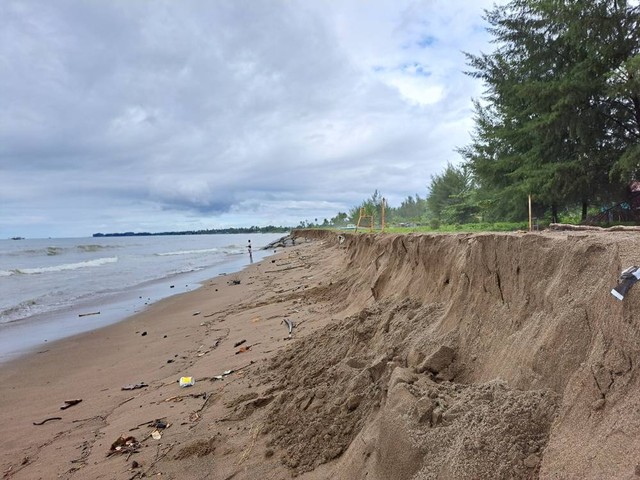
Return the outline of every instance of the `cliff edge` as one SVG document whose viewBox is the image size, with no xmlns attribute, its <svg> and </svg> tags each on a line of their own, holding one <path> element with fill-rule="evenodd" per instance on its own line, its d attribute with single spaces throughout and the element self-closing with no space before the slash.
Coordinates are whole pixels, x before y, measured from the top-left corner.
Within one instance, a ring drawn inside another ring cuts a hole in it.
<svg viewBox="0 0 640 480">
<path fill-rule="evenodd" d="M 322 241 L 342 257 L 342 269 L 330 283 L 304 293 L 307 301 L 332 299 L 329 313 L 336 318 L 325 329 L 300 341 L 272 360 L 268 368 L 278 379 L 270 391 L 278 399 L 270 404 L 267 429 L 274 445 L 285 449 L 284 463 L 297 474 L 311 478 L 390 479 L 481 478 L 631 478 L 640 473 L 640 390 L 637 361 L 640 351 L 640 287 L 620 302 L 609 293 L 623 268 L 640 263 L 640 237 L 633 233 L 578 233 L 409 235 L 339 234 L 334 232 L 306 230 L 293 232 L 297 238 Z"/>
</svg>

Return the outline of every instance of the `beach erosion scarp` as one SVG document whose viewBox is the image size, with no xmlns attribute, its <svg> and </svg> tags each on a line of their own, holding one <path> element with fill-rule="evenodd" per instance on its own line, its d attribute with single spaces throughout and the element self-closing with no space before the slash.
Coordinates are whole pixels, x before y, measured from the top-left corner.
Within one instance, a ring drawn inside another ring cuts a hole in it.
<svg viewBox="0 0 640 480">
<path fill-rule="evenodd" d="M 164 478 L 430 479 L 439 478 L 631 478 L 640 471 L 640 391 L 636 361 L 640 352 L 639 320 L 640 290 L 631 289 L 622 302 L 609 294 L 623 268 L 639 263 L 640 238 L 630 232 L 430 235 L 356 234 L 316 230 L 293 231 L 297 244 L 229 278 L 214 278 L 197 291 L 167 299 L 125 322 L 51 345 L 50 350 L 1 367 L 0 423 L 3 427 L 0 467 L 7 478 L 139 478 L 159 474 Z M 183 389 L 177 384 L 181 376 L 193 376 L 196 384 Z M 61 412 L 58 405 L 73 397 L 84 401 Z M 134 390 L 121 390 L 127 386 L 144 385 Z"/>
</svg>

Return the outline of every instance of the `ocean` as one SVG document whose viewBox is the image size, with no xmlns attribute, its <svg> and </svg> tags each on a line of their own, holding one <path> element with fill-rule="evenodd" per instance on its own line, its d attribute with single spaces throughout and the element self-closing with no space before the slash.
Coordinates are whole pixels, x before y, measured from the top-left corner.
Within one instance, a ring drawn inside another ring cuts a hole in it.
<svg viewBox="0 0 640 480">
<path fill-rule="evenodd" d="M 49 342 L 114 323 L 140 311 L 150 304 L 166 297 L 199 288 L 201 282 L 219 275 L 233 273 L 273 252 L 260 249 L 284 234 L 230 234 L 45 239 L 0 240 L 0 363 L 30 351 L 42 349 Z M 249 256 L 247 246 L 250 239 L 252 247 L 252 260 Z"/>
</svg>

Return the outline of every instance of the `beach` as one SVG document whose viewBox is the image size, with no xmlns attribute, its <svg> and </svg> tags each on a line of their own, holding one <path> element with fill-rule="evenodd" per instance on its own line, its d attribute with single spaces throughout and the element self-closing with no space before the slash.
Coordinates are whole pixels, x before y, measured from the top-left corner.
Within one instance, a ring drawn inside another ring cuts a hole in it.
<svg viewBox="0 0 640 480">
<path fill-rule="evenodd" d="M 11 478 L 127 478 L 150 469 L 159 455 L 177 454 L 193 435 L 208 435 L 210 423 L 224 411 L 222 398 L 228 399 L 250 388 L 245 379 L 247 372 L 261 364 L 267 356 L 287 346 L 288 331 L 282 320 L 288 316 L 299 318 L 304 307 L 296 307 L 295 301 L 269 303 L 274 291 L 304 289 L 322 272 L 310 272 L 303 253 L 310 245 L 289 249 L 238 273 L 221 276 L 207 282 L 199 290 L 163 300 L 123 322 L 53 343 L 39 351 L 0 366 L 0 422 L 3 432 L 0 464 L 4 475 Z M 169 424 L 159 441 L 147 437 L 139 452 L 126 460 L 127 455 L 107 455 L 113 442 L 122 435 L 133 436 L 142 441 L 154 430 L 145 425 L 131 431 L 136 425 L 161 417 Z M 227 447 L 218 446 L 218 450 L 231 449 L 237 454 L 228 453 L 231 471 L 247 432 L 229 432 L 225 426 L 224 435 L 230 437 Z M 177 382 L 182 375 L 195 377 L 195 385 L 182 389 Z M 314 329 L 319 321 L 309 321 L 295 327 L 296 334 Z M 82 399 L 80 403 L 64 410 L 59 409 L 68 399 Z M 143 382 L 150 386 L 134 390 L 121 390 L 124 386 Z M 175 478 L 199 478 L 195 474 L 175 471 Z M 219 381 L 211 378 L 230 370 L 234 371 Z M 53 417 L 63 417 L 38 426 L 33 424 Z M 287 279 L 278 279 L 280 269 L 287 271 Z M 130 469 L 133 459 L 142 467 Z"/>
<path fill-rule="evenodd" d="M 632 478 L 639 471 L 640 389 L 635 363 L 640 347 L 635 311 L 640 304 L 640 291 L 632 289 L 622 302 L 610 295 L 622 267 L 634 263 L 640 242 L 632 233 L 582 233 L 415 235 L 340 234 L 327 231 L 297 231 L 295 244 L 237 273 L 210 279 L 198 290 L 167 298 L 122 322 L 49 344 L 46 348 L 0 366 L 0 426 L 0 467 L 5 479 L 128 479 L 153 477 L 179 479 L 301 479 L 562 478 Z M 181 388 L 180 377 L 193 377 L 195 384 Z"/>
<path fill-rule="evenodd" d="M 282 234 L 216 234 L 212 235 L 174 235 L 44 239 L 0 240 L 0 278 L 3 294 L 0 298 L 0 363 L 34 349 L 42 349 L 49 342 L 112 324 L 143 310 L 149 305 L 163 298 L 194 290 L 203 282 L 220 274 L 234 272 L 270 253 L 261 248 L 280 238 Z M 247 245 L 252 240 L 256 250 L 249 256 Z"/>
</svg>

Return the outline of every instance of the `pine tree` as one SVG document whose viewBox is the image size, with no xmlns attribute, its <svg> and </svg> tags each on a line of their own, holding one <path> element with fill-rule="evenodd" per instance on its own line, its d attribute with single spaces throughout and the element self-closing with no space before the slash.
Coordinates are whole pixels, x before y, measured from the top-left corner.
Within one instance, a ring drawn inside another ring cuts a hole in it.
<svg viewBox="0 0 640 480">
<path fill-rule="evenodd" d="M 487 87 L 484 97 L 475 103 L 475 131 L 471 144 L 459 150 L 480 186 L 480 196 L 493 201 L 494 213 L 517 217 L 524 215 L 526 194 L 533 193 L 537 202 L 551 208 L 554 221 L 560 206 L 583 203 L 585 213 L 587 203 L 605 202 L 619 193 L 621 185 L 634 175 L 640 163 L 640 104 L 638 100 L 638 55 L 640 51 L 640 8 L 625 1 L 585 0 L 514 0 L 485 13 L 496 48 L 491 54 L 467 55 L 472 76 L 482 79 Z"/>
</svg>

